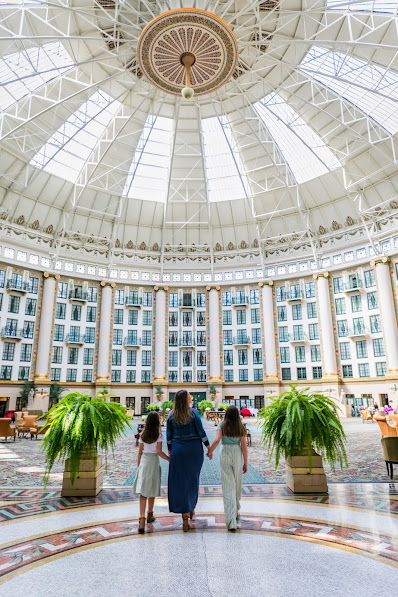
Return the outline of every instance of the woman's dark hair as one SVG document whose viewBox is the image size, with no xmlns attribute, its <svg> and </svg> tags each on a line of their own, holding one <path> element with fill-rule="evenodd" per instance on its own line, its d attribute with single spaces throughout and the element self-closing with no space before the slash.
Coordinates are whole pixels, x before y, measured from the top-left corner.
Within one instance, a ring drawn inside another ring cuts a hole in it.
<svg viewBox="0 0 398 597">
<path fill-rule="evenodd" d="M 141 438 L 144 443 L 151 444 L 155 443 L 158 439 L 160 434 L 160 421 L 159 414 L 155 411 L 151 411 L 148 415 L 146 420 L 144 429 L 141 435 Z"/>
<path fill-rule="evenodd" d="M 247 433 L 245 428 L 241 421 L 239 411 L 236 406 L 230 405 L 225 412 L 225 416 L 221 426 L 222 435 L 230 437 L 245 437 Z"/>
<path fill-rule="evenodd" d="M 188 398 L 188 392 L 185 390 L 179 390 L 175 395 L 172 414 L 174 422 L 178 424 L 186 425 L 189 421 L 192 416 L 192 410 L 191 410 Z"/>
</svg>

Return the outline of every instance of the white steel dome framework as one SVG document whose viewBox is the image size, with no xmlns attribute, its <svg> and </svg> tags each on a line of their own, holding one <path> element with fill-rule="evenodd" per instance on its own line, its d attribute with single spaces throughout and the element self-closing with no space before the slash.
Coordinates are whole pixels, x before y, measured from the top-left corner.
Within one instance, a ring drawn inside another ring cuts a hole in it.
<svg viewBox="0 0 398 597">
<path fill-rule="evenodd" d="M 74 248 L 83 259 L 109 264 L 143 255 L 164 271 L 181 252 L 189 263 L 199 259 L 210 271 L 219 259 L 240 259 L 250 252 L 260 263 L 307 254 L 318 260 L 327 247 L 366 238 L 378 252 L 377 239 L 387 231 L 391 233 L 398 225 L 398 177 L 396 164 L 398 120 L 397 1 L 311 0 L 199 0 L 190 2 L 159 0 L 17 0 L 0 2 L 0 230 L 22 244 L 47 248 L 54 260 Z M 225 21 L 237 39 L 240 60 L 230 80 L 216 91 L 187 100 L 158 89 L 144 78 L 135 52 L 142 29 L 156 16 L 172 9 L 194 7 L 208 11 Z"/>
</svg>

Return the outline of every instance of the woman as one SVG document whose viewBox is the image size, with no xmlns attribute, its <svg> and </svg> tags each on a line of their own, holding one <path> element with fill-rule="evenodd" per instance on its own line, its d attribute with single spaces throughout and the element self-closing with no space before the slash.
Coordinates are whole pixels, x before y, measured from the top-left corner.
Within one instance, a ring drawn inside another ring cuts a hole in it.
<svg viewBox="0 0 398 597">
<path fill-rule="evenodd" d="M 190 529 L 188 519 L 193 517 L 199 493 L 199 478 L 204 459 L 202 443 L 209 449 L 209 441 L 203 427 L 199 413 L 191 408 L 192 402 L 191 395 L 185 390 L 179 390 L 175 396 L 173 409 L 168 417 L 166 434 L 170 460 L 168 482 L 168 498 L 170 512 L 182 513 L 183 531 L 186 532 Z"/>
</svg>

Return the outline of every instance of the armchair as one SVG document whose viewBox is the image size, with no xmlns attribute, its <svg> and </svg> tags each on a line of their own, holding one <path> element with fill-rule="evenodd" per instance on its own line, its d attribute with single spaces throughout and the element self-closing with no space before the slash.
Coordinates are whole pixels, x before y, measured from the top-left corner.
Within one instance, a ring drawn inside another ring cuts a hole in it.
<svg viewBox="0 0 398 597">
<path fill-rule="evenodd" d="M 393 464 L 398 464 L 398 436 L 396 437 L 383 437 L 381 441 L 384 457 L 386 463 L 387 471 L 391 479 L 393 479 Z"/>
<path fill-rule="evenodd" d="M 0 418 L 0 437 L 4 437 L 7 443 L 9 437 L 13 437 L 15 442 L 16 435 L 17 435 L 15 427 L 11 427 L 11 419 L 9 418 Z"/>
<path fill-rule="evenodd" d="M 385 417 L 382 417 L 374 416 L 374 418 L 377 422 L 380 428 L 383 437 L 398 436 L 398 428 L 388 425 Z"/>
<path fill-rule="evenodd" d="M 19 436 L 26 434 L 31 433 L 31 429 L 37 429 L 36 421 L 38 417 L 37 415 L 25 415 L 22 424 L 17 427 Z"/>
</svg>

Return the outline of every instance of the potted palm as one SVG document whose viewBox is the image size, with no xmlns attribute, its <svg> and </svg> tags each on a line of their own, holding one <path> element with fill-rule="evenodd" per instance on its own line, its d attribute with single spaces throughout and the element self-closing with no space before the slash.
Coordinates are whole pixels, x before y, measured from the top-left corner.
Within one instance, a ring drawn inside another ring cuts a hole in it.
<svg viewBox="0 0 398 597">
<path fill-rule="evenodd" d="M 95 496 L 101 491 L 103 482 L 103 467 L 102 456 L 98 454 L 98 450 L 103 450 L 106 461 L 109 450 L 113 450 L 117 439 L 124 434 L 126 427 L 130 427 L 129 419 L 123 406 L 103 400 L 106 396 L 101 392 L 97 394 L 92 398 L 87 394 L 73 392 L 61 399 L 59 403 L 55 404 L 48 413 L 46 423 L 48 429 L 41 446 L 45 454 L 45 462 L 46 466 L 43 482 L 46 487 L 54 463 L 58 460 L 66 461 L 61 496 Z"/>
<path fill-rule="evenodd" d="M 204 412 L 208 409 L 210 412 L 213 408 L 213 403 L 210 401 L 206 400 L 202 400 L 202 401 L 198 403 L 198 407 L 201 415 L 203 416 Z"/>
<path fill-rule="evenodd" d="M 284 455 L 286 462 L 286 476 L 287 486 L 295 493 L 327 492 L 327 482 L 323 467 L 323 457 L 327 460 L 334 471 L 336 464 L 347 467 L 347 459 L 345 447 L 346 437 L 340 421 L 336 412 L 336 405 L 331 399 L 318 393 L 310 393 L 308 388 L 300 389 L 296 386 L 291 385 L 290 390 L 271 400 L 270 404 L 259 412 L 259 423 L 261 427 L 263 444 L 269 450 L 270 460 L 275 453 L 275 464 L 278 469 L 280 457 Z"/>
</svg>

